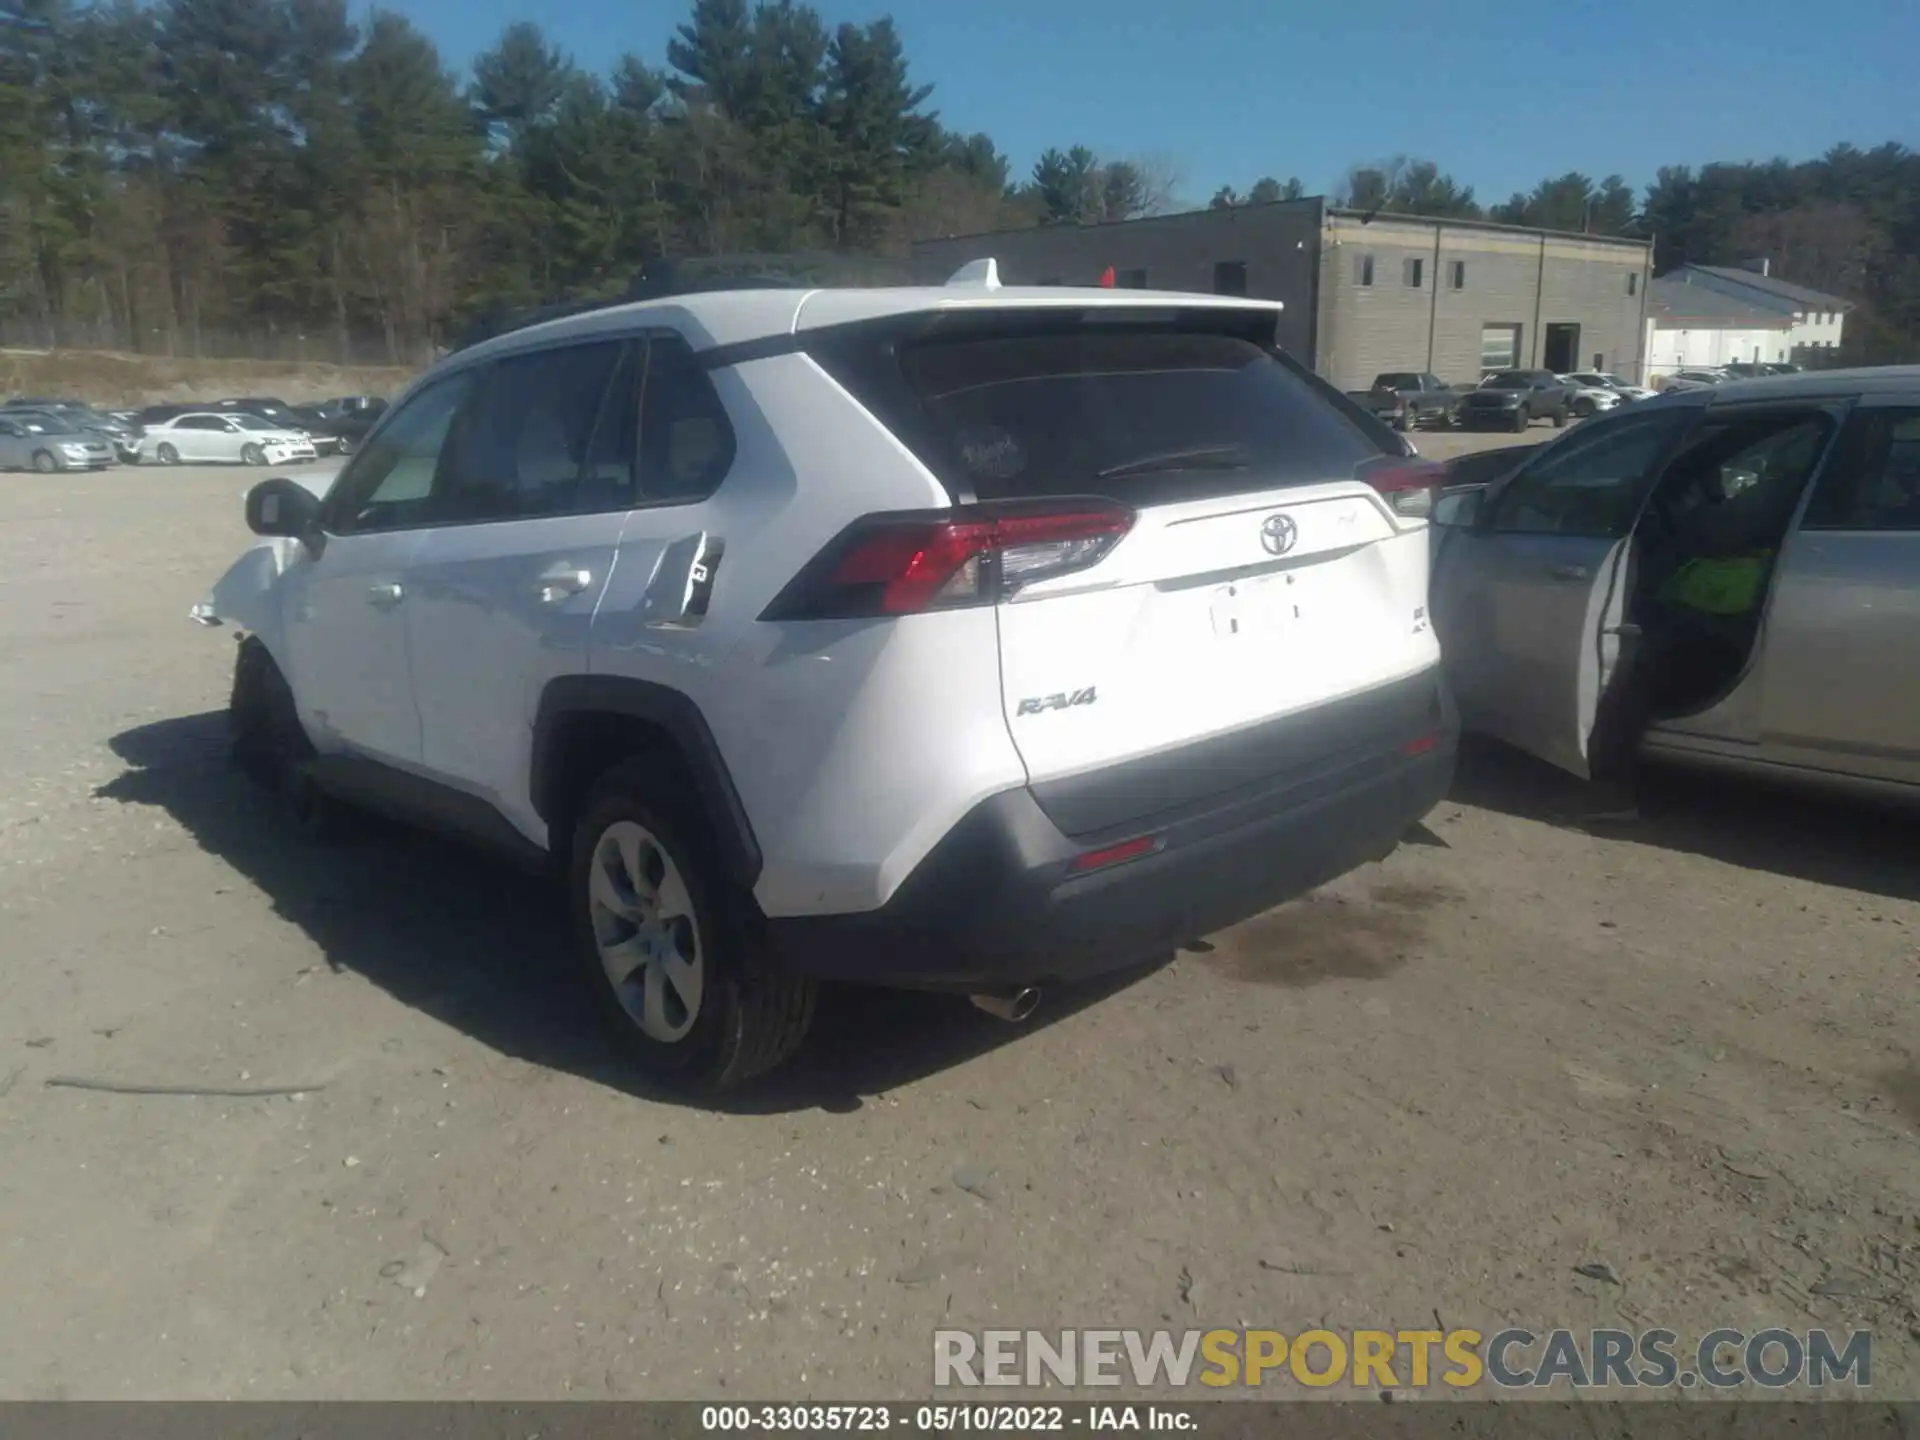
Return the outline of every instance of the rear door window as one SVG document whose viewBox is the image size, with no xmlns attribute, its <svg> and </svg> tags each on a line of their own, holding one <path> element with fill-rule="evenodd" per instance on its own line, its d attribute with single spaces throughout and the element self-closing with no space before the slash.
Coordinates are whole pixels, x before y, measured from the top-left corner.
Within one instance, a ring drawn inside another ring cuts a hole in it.
<svg viewBox="0 0 1920 1440">
<path fill-rule="evenodd" d="M 1097 494 L 1135 505 L 1204 498 L 1351 477 L 1358 465 L 1383 451 L 1264 346 L 1232 333 L 1087 325 L 921 339 L 901 346 L 900 369 L 925 422 L 916 437 L 903 437 L 950 487 L 983 500 Z"/>
<path fill-rule="evenodd" d="M 1920 532 L 1920 408 L 1858 411 L 1838 454 L 1814 492 L 1802 524 L 1805 529 Z"/>
<path fill-rule="evenodd" d="M 476 522 L 574 513 L 594 424 L 624 349 L 622 342 L 610 341 L 509 356 L 494 363 L 485 373 L 473 402 L 461 411 L 433 488 L 433 518 L 437 522 Z"/>
</svg>

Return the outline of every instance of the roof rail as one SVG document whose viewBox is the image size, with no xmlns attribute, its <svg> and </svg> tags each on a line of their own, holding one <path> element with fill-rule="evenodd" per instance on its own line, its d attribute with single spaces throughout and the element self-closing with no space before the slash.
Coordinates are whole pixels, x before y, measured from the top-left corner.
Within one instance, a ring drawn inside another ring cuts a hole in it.
<svg viewBox="0 0 1920 1440">
<path fill-rule="evenodd" d="M 966 286 L 992 290 L 1002 289 L 995 258 L 987 257 L 969 262 L 954 273 L 945 283 L 951 287 Z"/>
</svg>

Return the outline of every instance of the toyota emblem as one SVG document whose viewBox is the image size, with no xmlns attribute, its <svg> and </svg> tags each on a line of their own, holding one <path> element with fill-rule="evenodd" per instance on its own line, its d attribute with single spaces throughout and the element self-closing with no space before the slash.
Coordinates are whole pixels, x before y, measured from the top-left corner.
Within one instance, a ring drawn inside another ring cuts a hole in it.
<svg viewBox="0 0 1920 1440">
<path fill-rule="evenodd" d="M 1262 545 L 1268 553 L 1277 556 L 1285 555 L 1293 548 L 1297 540 L 1297 524 L 1288 514 L 1277 513 L 1267 517 L 1262 524 L 1260 535 Z"/>
</svg>

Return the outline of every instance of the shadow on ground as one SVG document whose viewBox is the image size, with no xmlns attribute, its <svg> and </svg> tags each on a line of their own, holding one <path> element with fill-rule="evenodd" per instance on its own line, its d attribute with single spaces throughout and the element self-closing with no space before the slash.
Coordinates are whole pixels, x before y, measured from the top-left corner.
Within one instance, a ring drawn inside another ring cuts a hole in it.
<svg viewBox="0 0 1920 1440">
<path fill-rule="evenodd" d="M 1463 744 L 1451 799 L 1464 804 L 1706 858 L 1752 870 L 1904 900 L 1920 900 L 1920 870 L 1911 859 L 1920 849 L 1920 814 L 1912 810 L 1823 797 L 1804 790 L 1742 777 L 1718 776 L 1659 769 L 1647 774 L 1643 819 L 1629 826 L 1582 825 L 1563 819 L 1592 799 L 1584 783 L 1522 752 L 1474 737 Z"/>
<path fill-rule="evenodd" d="M 649 1098 L 688 1103 L 645 1082 L 608 1039 L 585 991 L 570 971 L 558 894 L 542 883 L 435 837 L 384 827 L 362 839 L 329 846 L 306 841 L 286 824 L 275 806 L 226 765 L 224 712 L 154 722 L 120 734 L 109 743 L 130 768 L 97 791 L 105 799 L 164 808 L 200 843 L 267 894 L 279 915 L 305 930 L 335 969 L 357 971 L 390 994 L 504 1054 Z M 808 1109 L 849 1112 L 873 1096 L 998 1048 L 1098 1001 L 1140 976 L 1136 970 L 1096 985 L 1049 993 L 1032 1019 L 1018 1027 L 988 1017 L 958 998 L 838 986 L 824 992 L 812 1034 L 794 1064 L 737 1094 L 700 1099 L 701 1106 L 733 1113 L 772 1113 Z"/>
</svg>

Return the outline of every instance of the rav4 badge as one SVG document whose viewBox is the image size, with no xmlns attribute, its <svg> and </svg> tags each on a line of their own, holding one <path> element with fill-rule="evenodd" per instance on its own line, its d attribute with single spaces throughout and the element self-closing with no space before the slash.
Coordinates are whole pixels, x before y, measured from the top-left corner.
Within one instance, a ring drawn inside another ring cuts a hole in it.
<svg viewBox="0 0 1920 1440">
<path fill-rule="evenodd" d="M 1018 700 L 1016 711 L 1016 716 L 1025 716 L 1097 703 L 1096 687 L 1088 687 L 1071 692 Z"/>
</svg>

